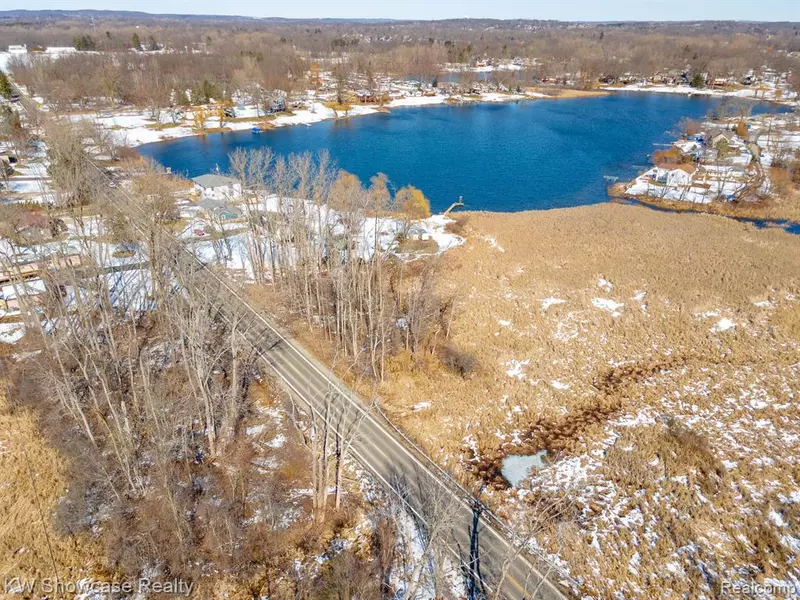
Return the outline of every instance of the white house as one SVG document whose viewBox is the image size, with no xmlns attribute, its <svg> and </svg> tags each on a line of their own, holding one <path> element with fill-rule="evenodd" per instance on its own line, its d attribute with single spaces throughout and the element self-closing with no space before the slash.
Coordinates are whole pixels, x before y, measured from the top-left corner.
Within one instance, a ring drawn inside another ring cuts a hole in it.
<svg viewBox="0 0 800 600">
<path fill-rule="evenodd" d="M 26 45 L 8 45 L 8 54 L 27 54 L 27 49 Z"/>
<path fill-rule="evenodd" d="M 192 178 L 195 191 L 200 194 L 203 198 L 217 200 L 227 200 L 240 198 L 242 194 L 242 188 L 240 183 L 236 180 L 232 178 L 216 174 L 206 174 Z"/>
<path fill-rule="evenodd" d="M 656 167 L 653 171 L 653 179 L 670 187 L 686 186 L 690 184 L 694 173 L 696 169 L 694 165 L 688 164 L 664 164 Z"/>
</svg>

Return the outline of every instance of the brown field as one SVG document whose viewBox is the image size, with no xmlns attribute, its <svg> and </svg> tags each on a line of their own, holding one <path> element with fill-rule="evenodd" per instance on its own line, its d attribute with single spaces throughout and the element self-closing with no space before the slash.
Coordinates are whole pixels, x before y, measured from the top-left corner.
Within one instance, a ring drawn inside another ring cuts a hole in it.
<svg viewBox="0 0 800 600">
<path fill-rule="evenodd" d="M 544 94 L 556 99 L 566 99 L 590 97 L 606 96 L 612 93 L 606 90 L 593 90 L 569 88 L 546 87 L 529 87 L 526 91 Z"/>
<path fill-rule="evenodd" d="M 458 299 L 449 345 L 476 358 L 477 367 L 465 378 L 436 365 L 408 374 L 397 368 L 381 392 L 387 410 L 438 460 L 459 473 L 471 472 L 488 482 L 487 500 L 512 521 L 535 499 L 567 498 L 571 508 L 560 522 L 550 524 L 538 542 L 570 563 L 572 575 L 584 582 L 581 592 L 602 599 L 617 591 L 629 597 L 670 597 L 696 593 L 719 594 L 724 580 L 797 577 L 800 519 L 800 412 L 796 401 L 800 378 L 800 238 L 778 230 L 761 230 L 721 217 L 697 214 L 666 214 L 635 206 L 605 204 L 583 208 L 511 214 L 466 213 L 466 245 L 448 253 L 440 292 Z M 510 490 L 497 473 L 503 455 L 529 452 L 546 448 L 554 462 L 517 490 Z"/>
<path fill-rule="evenodd" d="M 55 579 L 72 582 L 97 574 L 92 565 L 100 564 L 100 548 L 82 537 L 57 533 L 53 526 L 52 515 L 59 499 L 66 491 L 65 464 L 57 451 L 47 445 L 40 433 L 35 419 L 29 410 L 10 406 L 4 394 L 0 395 L 0 582 L 5 582 L 17 577 L 30 580 Z"/>
</svg>

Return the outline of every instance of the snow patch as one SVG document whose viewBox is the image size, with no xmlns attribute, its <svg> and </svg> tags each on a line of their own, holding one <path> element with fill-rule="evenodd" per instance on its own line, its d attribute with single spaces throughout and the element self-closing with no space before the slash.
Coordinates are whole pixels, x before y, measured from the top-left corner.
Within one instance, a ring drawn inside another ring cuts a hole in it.
<svg viewBox="0 0 800 600">
<path fill-rule="evenodd" d="M 529 364 L 529 360 L 518 361 L 512 359 L 506 363 L 507 368 L 506 374 L 511 377 L 521 380 L 524 378 L 524 368 Z"/>
<path fill-rule="evenodd" d="M 729 318 L 723 317 L 712 327 L 710 331 L 716 333 L 723 332 L 735 328 L 736 324 L 731 320 Z"/>
<path fill-rule="evenodd" d="M 552 306 L 565 303 L 565 300 L 554 297 L 549 297 L 542 300 L 541 303 L 542 311 L 545 312 Z"/>
<path fill-rule="evenodd" d="M 621 310 L 625 305 L 610 299 L 602 298 L 593 298 L 592 301 L 593 306 L 600 309 L 611 313 L 615 318 L 621 314 Z"/>
</svg>

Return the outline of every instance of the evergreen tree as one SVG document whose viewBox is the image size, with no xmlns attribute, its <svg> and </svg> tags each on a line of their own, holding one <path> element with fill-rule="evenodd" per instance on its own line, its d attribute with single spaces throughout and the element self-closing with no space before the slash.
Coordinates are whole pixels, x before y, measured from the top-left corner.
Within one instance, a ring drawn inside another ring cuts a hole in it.
<svg viewBox="0 0 800 600">
<path fill-rule="evenodd" d="M 697 73 L 691 78 L 690 86 L 694 88 L 701 88 L 705 86 L 705 80 L 702 74 Z"/>
<path fill-rule="evenodd" d="M 141 50 L 141 42 L 137 32 L 136 34 L 134 31 L 132 38 L 132 47 L 137 50 Z"/>
<path fill-rule="evenodd" d="M 4 72 L 0 71 L 0 96 L 4 97 L 8 99 L 11 95 L 13 93 L 13 89 L 9 81 L 7 76 Z"/>
<path fill-rule="evenodd" d="M 73 45 L 77 51 L 92 51 L 96 49 L 96 43 L 92 37 L 88 35 L 84 34 L 85 35 L 78 36 L 73 39 Z"/>
</svg>

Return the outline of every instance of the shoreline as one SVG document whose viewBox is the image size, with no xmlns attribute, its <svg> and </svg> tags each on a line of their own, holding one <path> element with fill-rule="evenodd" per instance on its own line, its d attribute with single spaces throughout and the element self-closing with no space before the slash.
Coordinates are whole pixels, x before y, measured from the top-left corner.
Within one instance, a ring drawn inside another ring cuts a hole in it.
<svg viewBox="0 0 800 600">
<path fill-rule="evenodd" d="M 539 88 L 529 88 L 523 93 L 488 92 L 475 96 L 446 97 L 442 96 L 412 96 L 395 99 L 383 105 L 354 105 L 344 114 L 317 101 L 313 102 L 311 108 L 285 114 L 235 118 L 221 127 L 210 127 L 203 131 L 197 131 L 189 122 L 175 123 L 156 121 L 145 115 L 145 110 L 127 110 L 114 114 L 99 117 L 95 114 L 77 113 L 69 115 L 70 120 L 94 119 L 114 133 L 121 144 L 130 148 L 190 137 L 197 137 L 220 133 L 232 133 L 250 130 L 254 127 L 260 127 L 262 133 L 283 127 L 301 125 L 310 126 L 324 121 L 339 120 L 377 114 L 390 114 L 393 109 L 444 106 L 465 106 L 483 104 L 495 104 L 539 100 L 567 100 L 610 96 L 615 92 L 607 90 L 575 90 L 568 88 Z M 174 130 L 174 134 L 163 134 Z M 131 123 L 127 128 L 125 122 Z"/>
<path fill-rule="evenodd" d="M 526 94 L 504 93 L 486 93 L 478 97 L 468 97 L 455 100 L 451 97 L 437 96 L 414 96 L 398 99 L 380 106 L 366 105 L 353 105 L 347 115 L 318 103 L 314 103 L 315 111 L 306 110 L 288 115 L 277 115 L 262 129 L 262 133 L 279 128 L 303 124 L 307 126 L 324 121 L 345 119 L 373 114 L 389 114 L 394 108 L 417 108 L 448 105 L 455 106 L 513 102 L 543 99 L 569 99 L 611 96 L 625 89 L 579 90 L 556 88 L 552 89 L 559 94 L 547 95 L 542 93 L 547 88 L 526 88 Z M 653 210 L 680 213 L 690 212 L 709 214 L 750 223 L 759 228 L 769 227 L 782 229 L 792 234 L 800 233 L 796 230 L 800 225 L 800 220 L 767 209 L 780 207 L 765 207 L 763 203 L 756 206 L 738 204 L 734 205 L 700 205 L 674 201 L 665 201 L 639 197 L 615 188 L 621 185 L 626 188 L 630 182 L 616 184 L 609 189 L 602 200 L 589 204 L 618 203 L 641 206 Z M 137 147 L 153 143 L 160 143 L 185 138 L 205 136 L 214 133 L 234 133 L 244 131 L 257 124 L 249 120 L 234 122 L 239 127 L 211 128 L 201 133 L 191 131 L 137 144 Z M 526 209 L 519 211 L 457 211 L 447 216 L 454 218 L 463 213 L 486 212 L 501 214 L 553 209 Z M 640 92 L 659 93 L 655 90 L 639 89 Z M 760 99 L 750 99 L 758 102 L 767 101 Z M 581 204 L 569 208 L 577 208 L 585 205 Z M 776 102 L 784 106 L 788 102 Z M 309 121 L 308 116 L 313 114 L 313 119 Z"/>
<path fill-rule="evenodd" d="M 757 229 L 780 229 L 793 235 L 800 235 L 800 220 L 776 216 L 765 216 L 757 214 L 758 206 L 737 205 L 728 207 L 722 204 L 700 205 L 678 201 L 660 201 L 643 197 L 621 194 L 609 195 L 608 203 L 630 206 L 636 206 L 664 213 L 710 215 L 740 222 L 746 224 L 752 225 Z"/>
<path fill-rule="evenodd" d="M 725 90 L 710 88 L 694 88 L 685 86 L 651 85 L 628 84 L 620 86 L 604 86 L 599 89 L 611 92 L 628 92 L 696 96 L 712 98 L 735 98 L 759 102 L 765 102 L 793 108 L 800 108 L 800 95 L 796 95 L 791 98 L 775 96 L 777 89 L 768 88 L 762 91 L 762 95 L 765 91 L 771 92 L 771 97 L 757 96 L 759 90 L 744 87 L 736 90 Z"/>
<path fill-rule="evenodd" d="M 544 213 L 566 211 L 577 211 L 589 207 L 607 205 L 615 205 L 635 208 L 667 214 L 689 215 L 706 215 L 753 226 L 757 230 L 781 230 L 791 235 L 800 235 L 800 221 L 775 217 L 764 217 L 746 214 L 735 214 L 722 211 L 715 211 L 701 210 L 696 207 L 684 206 L 676 201 L 674 207 L 660 204 L 656 201 L 648 201 L 635 197 L 618 195 L 608 195 L 606 199 L 600 202 L 564 207 L 536 209 L 532 208 L 516 211 L 465 210 L 451 212 L 447 217 L 454 220 L 460 215 L 469 218 L 475 216 L 491 216 L 524 215 L 528 213 Z M 442 216 L 440 212 L 436 214 Z"/>
<path fill-rule="evenodd" d="M 692 136 L 683 135 L 668 145 L 669 150 L 652 155 L 653 165 L 642 169 L 632 180 L 615 182 L 606 189 L 608 199 L 639 204 L 661 211 L 706 213 L 751 222 L 759 226 L 774 226 L 800 234 L 800 191 L 788 181 L 785 169 L 772 165 L 775 144 L 796 145 L 794 129 L 795 113 L 784 115 L 767 113 L 747 117 L 745 133 L 734 132 L 735 119 L 711 120 L 702 124 L 703 130 Z M 718 149 L 711 136 L 720 131 L 726 132 L 728 141 Z"/>
<path fill-rule="evenodd" d="M 131 148 L 189 137 L 197 137 L 219 133 L 228 133 L 251 130 L 254 126 L 262 128 L 261 134 L 274 129 L 295 125 L 309 126 L 323 121 L 338 120 L 376 114 L 389 114 L 395 108 L 417 108 L 439 106 L 459 106 L 539 100 L 569 100 L 611 96 L 620 92 L 630 92 L 685 95 L 684 89 L 665 86 L 641 87 L 606 87 L 590 90 L 530 86 L 522 93 L 500 92 L 488 92 L 475 96 L 411 96 L 395 99 L 383 105 L 353 104 L 347 114 L 342 114 L 318 101 L 312 102 L 311 108 L 299 110 L 290 114 L 283 114 L 236 118 L 222 127 L 210 127 L 204 131 L 197 131 L 190 122 L 174 123 L 155 121 L 145 115 L 146 110 L 131 110 L 99 118 L 100 122 L 116 133 L 120 143 Z M 797 106 L 797 101 L 756 98 L 713 90 L 698 90 L 695 95 L 720 98 L 738 97 L 758 102 L 765 102 L 793 107 Z M 71 119 L 98 118 L 95 114 L 72 114 Z M 122 123 L 127 119 L 139 121 L 134 125 L 126 128 Z M 173 130 L 173 134 L 163 132 Z M 152 126 L 161 124 L 161 128 Z M 127 137 L 132 134 L 132 140 Z"/>
</svg>

